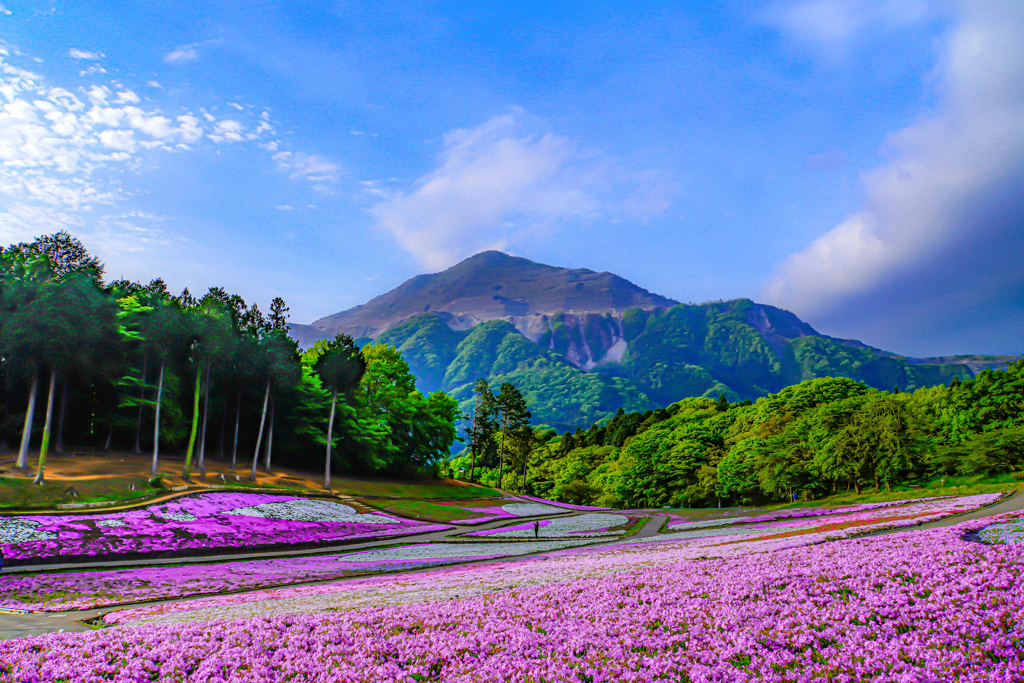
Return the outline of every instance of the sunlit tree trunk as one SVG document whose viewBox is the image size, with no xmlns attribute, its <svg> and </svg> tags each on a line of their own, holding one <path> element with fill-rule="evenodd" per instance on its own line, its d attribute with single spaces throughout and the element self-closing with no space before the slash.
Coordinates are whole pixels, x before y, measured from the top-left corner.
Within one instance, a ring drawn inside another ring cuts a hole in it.
<svg viewBox="0 0 1024 683">
<path fill-rule="evenodd" d="M 271 399 L 269 420 L 267 441 L 266 445 L 264 463 L 265 471 L 269 474 L 271 472 L 272 445 L 274 430 L 274 422 L 276 401 L 276 397 Z"/>
<path fill-rule="evenodd" d="M 194 387 L 193 410 L 191 430 L 183 471 L 183 477 L 187 482 L 190 479 L 192 460 L 196 442 L 198 429 L 199 405 L 201 390 L 202 366 L 197 366 L 196 377 Z"/>
<path fill-rule="evenodd" d="M 204 476 L 206 471 L 205 464 L 205 450 L 208 418 L 210 379 L 210 363 L 207 362 L 205 370 L 205 378 L 203 394 L 203 402 L 202 425 L 199 438 L 198 459 L 198 469 Z"/>
<path fill-rule="evenodd" d="M 331 459 L 332 439 L 336 405 L 337 389 L 332 394 L 332 401 L 327 436 L 326 454 L 325 463 L 325 473 L 324 488 L 330 491 Z"/>
<path fill-rule="evenodd" d="M 225 400 L 224 406 L 222 412 L 222 416 L 220 437 L 219 458 L 222 463 L 225 459 L 225 446 L 226 426 L 228 410 L 227 409 L 227 400 Z"/>
<path fill-rule="evenodd" d="M 57 370 L 54 364 L 51 368 L 51 375 L 48 393 L 46 413 L 43 432 L 38 461 L 38 466 L 37 473 L 34 483 L 40 485 L 44 483 L 44 471 L 51 430 L 52 419 Z"/>
<path fill-rule="evenodd" d="M 65 419 L 67 399 L 68 389 L 68 378 L 65 373 L 62 384 L 61 402 L 58 416 L 57 435 L 55 447 L 55 451 L 60 454 L 63 450 L 63 431 Z"/>
<path fill-rule="evenodd" d="M 33 371 L 30 386 L 28 403 L 16 467 L 22 470 L 27 469 L 27 455 L 31 433 L 36 400 L 38 387 L 38 362 L 33 367 Z"/>
<path fill-rule="evenodd" d="M 158 383 L 158 391 L 156 399 L 154 426 L 154 438 L 151 477 L 157 477 L 158 461 L 160 426 L 160 419 L 162 396 L 162 391 L 165 365 L 165 361 L 161 361 Z"/>
<path fill-rule="evenodd" d="M 137 420 L 137 424 L 134 453 L 141 454 L 141 431 L 143 415 L 143 403 L 145 392 L 145 384 L 148 367 L 148 354 L 144 356 L 144 362 L 142 372 L 142 378 L 141 382 Z"/>
<path fill-rule="evenodd" d="M 528 457 L 528 453 L 524 457 L 523 469 L 522 474 L 522 482 L 520 490 L 521 494 L 525 492 L 526 477 L 527 473 Z"/>
<path fill-rule="evenodd" d="M 255 482 L 259 455 L 263 434 L 266 418 L 270 390 L 271 378 L 268 377 L 263 405 L 258 437 L 254 454 L 250 479 Z"/>
<path fill-rule="evenodd" d="M 236 416 L 234 429 L 234 433 L 232 457 L 232 469 L 237 468 L 237 455 L 240 418 L 240 410 L 242 394 L 241 390 L 239 390 L 236 405 Z"/>
</svg>

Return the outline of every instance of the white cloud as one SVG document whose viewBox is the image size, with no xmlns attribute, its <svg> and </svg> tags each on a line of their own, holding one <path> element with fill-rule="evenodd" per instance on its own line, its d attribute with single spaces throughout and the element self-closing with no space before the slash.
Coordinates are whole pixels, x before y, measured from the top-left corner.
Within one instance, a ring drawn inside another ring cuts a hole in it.
<svg viewBox="0 0 1024 683">
<path fill-rule="evenodd" d="M 68 52 L 68 56 L 74 59 L 81 60 L 97 60 L 101 59 L 105 56 L 101 53 L 94 51 L 83 50 L 75 48 L 71 48 Z"/>
<path fill-rule="evenodd" d="M 335 182 L 340 171 L 339 166 L 321 155 L 287 151 L 281 151 L 274 154 L 272 158 L 276 161 L 280 169 L 290 174 L 292 178 L 305 178 L 313 182 Z"/>
<path fill-rule="evenodd" d="M 870 317 L 876 308 L 891 315 L 896 304 L 934 314 L 941 307 L 954 312 L 953 296 L 964 306 L 974 305 L 997 292 L 1024 285 L 1024 269 L 1013 260 L 997 267 L 1003 251 L 1019 253 L 1024 234 L 1020 227 L 1024 216 L 1024 40 L 1024 5 L 991 0 L 966 4 L 946 40 L 937 72 L 941 102 L 937 110 L 895 134 L 886 142 L 892 160 L 863 176 L 865 202 L 859 211 L 788 259 L 764 291 L 767 300 L 823 322 L 839 318 L 855 309 Z M 975 260 L 974 249 L 1002 243 L 1005 247 Z M 883 307 L 870 304 L 883 299 L 891 303 Z"/>
<path fill-rule="evenodd" d="M 294 209 L 294 207 L 290 205 L 277 205 L 274 209 L 281 211 L 290 211 Z"/>
<path fill-rule="evenodd" d="M 270 125 L 259 118 L 260 128 L 249 132 L 241 121 L 214 117 L 206 123 L 190 111 L 170 118 L 158 110 L 140 107 L 141 99 L 135 92 L 122 86 L 113 89 L 104 83 L 92 83 L 76 92 L 48 84 L 42 76 L 17 67 L 0 52 L 0 226 L 0 243 L 67 227 L 99 226 L 92 211 L 99 206 L 116 204 L 125 197 L 123 177 L 116 172 L 138 169 L 147 150 L 177 151 L 198 143 L 208 131 L 238 141 L 258 140 Z M 134 234 L 140 231 L 107 221 L 106 234 Z M 119 221 L 126 224 L 147 216 L 140 214 Z"/>
<path fill-rule="evenodd" d="M 416 180 L 408 191 L 394 193 L 372 210 L 380 228 L 394 235 L 400 244 L 421 259 L 427 267 L 440 269 L 483 249 L 507 249 L 536 235 L 550 233 L 566 221 L 617 213 L 634 207 L 639 214 L 664 208 L 641 201 L 634 174 L 622 174 L 607 157 L 584 150 L 571 139 L 548 132 L 543 122 L 518 108 L 471 129 L 457 129 L 445 135 L 438 167 Z M 374 185 L 364 185 L 364 191 L 380 190 Z M 617 184 L 628 188 L 625 192 L 612 188 Z"/>
<path fill-rule="evenodd" d="M 764 20 L 795 40 L 813 47 L 828 59 L 841 56 L 848 50 L 850 42 L 859 35 L 864 35 L 867 29 L 891 30 L 901 28 L 921 21 L 927 13 L 927 1 L 923 0 L 791 0 L 777 4 L 761 15 Z"/>
<path fill-rule="evenodd" d="M 12 15 L 12 12 L 8 9 L 2 4 L 0 4 L 0 14 L 2 14 L 8 16 Z"/>
<path fill-rule="evenodd" d="M 213 39 L 179 46 L 173 50 L 164 55 L 163 61 L 168 64 L 183 64 L 195 61 L 200 58 L 203 48 L 221 43 L 221 39 Z"/>
<path fill-rule="evenodd" d="M 99 74 L 106 74 L 107 70 L 97 65 L 93 65 L 79 72 L 79 77 L 86 77 Z"/>
</svg>

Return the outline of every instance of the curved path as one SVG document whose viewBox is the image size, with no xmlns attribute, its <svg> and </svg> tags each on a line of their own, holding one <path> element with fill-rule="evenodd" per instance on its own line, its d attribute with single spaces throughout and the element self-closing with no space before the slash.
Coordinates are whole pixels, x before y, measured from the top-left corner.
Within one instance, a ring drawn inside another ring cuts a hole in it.
<svg viewBox="0 0 1024 683">
<path fill-rule="evenodd" d="M 413 543 L 457 541 L 454 537 L 470 531 L 495 528 L 510 523 L 507 518 L 477 525 L 453 525 L 449 530 L 306 550 L 182 558 L 132 561 L 131 566 L 135 566 L 201 563 L 323 554 Z M 88 631 L 93 629 L 84 622 L 129 605 L 115 605 L 98 609 L 63 612 L 32 612 L 21 614 L 9 614 L 0 609 L 0 640 L 30 635 L 36 635 L 58 631 Z M 915 529 L 948 526 L 975 519 L 998 515 L 1024 509 L 1024 494 L 1015 492 L 993 505 L 930 522 L 920 526 L 892 528 L 865 535 L 870 536 L 901 532 Z M 666 515 L 654 515 L 632 538 L 648 538 L 656 536 L 670 517 Z M 83 568 L 81 564 L 65 565 L 37 565 L 15 568 L 8 573 L 51 571 Z M 210 596 L 196 595 L 138 603 L 131 603 L 131 607 L 199 599 Z M 519 518 L 524 522 L 577 516 L 584 513 L 577 511 L 568 511 L 562 514 Z M 125 567 L 125 562 L 100 562 L 87 564 L 85 568 Z M 459 565 L 507 561 L 509 556 L 490 559 L 459 563 Z M 341 581 L 347 579 L 326 579 L 318 581 L 309 581 L 285 585 L 308 585 Z M 620 541 L 622 537 L 595 542 L 593 545 L 608 545 Z M 410 573 L 434 570 L 436 566 L 392 573 Z M 275 587 L 256 588 L 238 592 L 243 594 Z M 514 556 L 519 559 L 550 551 Z M 382 572 L 375 575 L 385 575 L 393 572 Z"/>
</svg>

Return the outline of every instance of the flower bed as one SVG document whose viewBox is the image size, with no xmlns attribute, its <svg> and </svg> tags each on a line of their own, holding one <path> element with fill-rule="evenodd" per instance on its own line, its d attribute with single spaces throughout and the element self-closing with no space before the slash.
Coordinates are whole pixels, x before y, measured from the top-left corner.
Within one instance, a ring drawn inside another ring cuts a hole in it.
<svg viewBox="0 0 1024 683">
<path fill-rule="evenodd" d="M 854 513 L 936 500 L 935 496 L 919 499 L 873 503 L 833 508 L 823 508 L 789 509 L 766 513 L 746 515 L 735 515 L 726 517 L 693 521 L 688 518 L 677 515 L 671 515 L 668 527 L 670 531 L 687 531 L 695 529 L 745 523 L 756 523 L 790 519 Z"/>
<path fill-rule="evenodd" d="M 386 572 L 399 571 L 558 550 L 591 543 L 585 539 L 535 542 L 490 542 L 447 544 L 423 544 L 339 554 L 229 562 L 212 565 L 199 564 L 168 567 L 147 567 L 118 570 L 30 575 L 0 575 L 0 607 L 48 611 L 84 609 L 152 600 L 228 592 Z"/>
<path fill-rule="evenodd" d="M 622 515 L 603 513 L 592 513 L 539 521 L 538 536 L 546 538 L 581 537 L 605 537 L 621 535 L 637 519 Z M 465 533 L 464 537 L 475 537 L 482 536 L 502 538 L 534 538 L 534 521 L 521 524 Z"/>
<path fill-rule="evenodd" d="M 451 528 L 447 526 L 425 524 L 379 513 L 361 514 L 348 506 L 332 501 L 253 493 L 226 493 L 220 492 L 183 497 L 133 510 L 113 513 L 0 518 L 0 542 L 6 560 L 14 560 L 10 564 L 66 559 L 85 560 L 130 555 L 171 555 L 191 551 L 211 552 L 301 544 L 306 545 L 425 532 Z"/>
<path fill-rule="evenodd" d="M 497 502 L 496 504 L 475 506 L 461 505 L 463 509 L 477 513 L 483 513 L 489 516 L 478 518 L 456 520 L 452 523 L 465 524 L 476 524 L 505 518 L 528 517 L 547 515 L 565 514 L 569 510 L 551 505 L 531 501 L 525 502 L 516 500 L 516 502 Z"/>
<path fill-rule="evenodd" d="M 985 543 L 999 545 L 1024 543 L 1024 513 L 1016 513 L 1015 517 L 1011 518 L 1004 522 L 988 526 L 978 531 L 977 535 L 978 539 Z"/>
<path fill-rule="evenodd" d="M 553 501 L 547 499 L 519 494 L 517 497 L 526 500 L 579 511 L 593 511 L 610 510 L 606 507 L 579 505 L 568 503 Z"/>
<path fill-rule="evenodd" d="M 385 580 L 371 579 L 344 586 L 312 586 L 251 595 L 196 601 L 205 608 L 153 617 L 170 623 L 137 623 L 131 628 L 25 638 L 0 643 L 0 681 L 111 681 L 170 680 L 440 681 L 447 683 L 475 681 L 713 681 L 1016 681 L 1024 679 L 1024 645 L 1016 616 L 1024 609 L 1024 593 L 1018 589 L 1024 564 L 1024 544 L 989 546 L 962 541 L 962 534 L 987 522 L 974 521 L 950 527 L 776 550 L 773 543 L 718 546 L 729 553 L 744 545 L 744 553 L 690 562 L 708 541 L 666 541 L 657 545 L 557 551 L 545 562 L 500 563 L 434 571 Z"/>
</svg>

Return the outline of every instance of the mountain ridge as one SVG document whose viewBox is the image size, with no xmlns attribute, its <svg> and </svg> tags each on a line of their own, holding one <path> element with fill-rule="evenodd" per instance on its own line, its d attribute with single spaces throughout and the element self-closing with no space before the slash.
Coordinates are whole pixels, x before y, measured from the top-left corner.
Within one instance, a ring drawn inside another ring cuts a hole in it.
<svg viewBox="0 0 1024 683">
<path fill-rule="evenodd" d="M 926 359 L 908 358 L 860 342 L 823 335 L 790 311 L 744 299 L 687 305 L 652 293 L 612 273 L 554 267 L 493 251 L 479 253 L 440 273 L 419 275 L 362 305 L 320 319 L 308 326 L 292 325 L 290 331 L 303 345 L 343 332 L 364 343 L 373 340 L 398 347 L 425 390 L 445 389 L 468 408 L 476 378 L 515 384 L 528 398 L 536 422 L 564 428 L 587 426 L 622 409 L 634 412 L 662 407 L 687 396 L 725 396 L 730 400 L 755 399 L 815 376 L 846 376 L 880 389 L 912 389 L 972 377 L 979 369 L 1002 365 L 1013 358 L 977 356 Z"/>
</svg>

